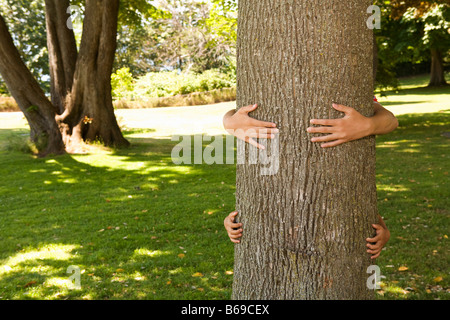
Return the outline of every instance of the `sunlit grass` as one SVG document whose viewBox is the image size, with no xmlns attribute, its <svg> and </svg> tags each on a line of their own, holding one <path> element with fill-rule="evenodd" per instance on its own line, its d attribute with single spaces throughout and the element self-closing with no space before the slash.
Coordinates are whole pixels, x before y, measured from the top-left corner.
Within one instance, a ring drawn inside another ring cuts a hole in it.
<svg viewBox="0 0 450 320">
<path fill-rule="evenodd" d="M 19 120 L 15 130 L 0 114 L 0 147 L 0 243 L 0 299 L 229 299 L 231 295 L 233 260 L 233 247 L 223 228 L 223 218 L 234 209 L 235 165 L 173 165 L 171 158 L 171 150 L 178 142 L 167 138 L 168 133 L 177 131 L 175 127 L 162 131 L 151 128 L 152 122 L 144 129 L 129 129 L 124 132 L 133 145 L 125 150 L 114 150 L 94 145 L 89 153 L 38 159 L 16 147 L 27 133 Z M 419 114 L 406 114 L 399 116 L 400 126 L 394 133 L 377 138 L 377 182 L 379 211 L 391 231 L 391 239 L 377 262 L 381 269 L 383 285 L 378 294 L 379 299 L 447 299 L 449 294 L 448 266 L 449 262 L 448 230 L 449 220 L 448 178 L 449 166 L 448 139 L 442 133 L 449 130 L 450 111 Z M 398 95 L 400 101 L 440 101 L 444 95 L 439 89 L 436 95 Z M 81 269 L 81 290 L 73 289 L 68 281 L 67 268 L 72 265 Z M 204 121 L 214 118 L 214 125 L 209 127 L 215 135 L 222 111 L 231 105 L 226 105 L 201 115 Z M 130 111 L 130 123 L 138 123 L 139 117 L 144 123 L 146 114 Z M 179 130 L 196 134 L 204 129 L 190 127 Z M 164 110 L 159 110 L 161 118 L 151 119 L 163 126 Z"/>
</svg>

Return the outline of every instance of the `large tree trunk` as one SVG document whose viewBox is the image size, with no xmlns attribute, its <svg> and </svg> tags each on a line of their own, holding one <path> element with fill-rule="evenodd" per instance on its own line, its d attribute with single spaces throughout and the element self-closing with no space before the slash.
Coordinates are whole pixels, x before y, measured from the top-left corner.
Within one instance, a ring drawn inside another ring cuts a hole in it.
<svg viewBox="0 0 450 320">
<path fill-rule="evenodd" d="M 70 0 L 45 0 L 46 18 L 47 42 L 48 49 L 51 84 L 51 99 L 54 106 L 57 107 L 59 115 L 63 113 L 65 109 L 65 102 L 67 94 L 71 92 L 77 58 L 77 50 L 74 32 L 67 27 L 67 22 L 71 15 L 67 11 L 70 5 Z"/>
<path fill-rule="evenodd" d="M 378 47 L 377 43 L 376 38 L 377 37 L 373 36 L 373 80 L 375 84 L 378 68 L 379 63 L 378 58 Z"/>
<path fill-rule="evenodd" d="M 368 276 L 366 272 L 371 260 L 366 251 L 366 238 L 373 235 L 372 223 L 377 223 L 375 172 L 375 137 L 369 137 L 330 149 L 322 149 L 319 144 L 312 144 L 306 131 L 310 119 L 343 117 L 330 107 L 333 102 L 353 107 L 366 116 L 373 116 L 373 32 L 366 27 L 366 11 L 371 1 L 352 0 L 346 1 L 293 0 L 283 1 L 261 0 L 257 1 L 239 0 L 237 107 L 258 103 L 260 108 L 251 116 L 276 123 L 280 129 L 279 142 L 279 171 L 275 174 L 261 175 L 264 164 L 238 164 L 236 198 L 239 221 L 243 223 L 244 233 L 240 244 L 236 245 L 233 292 L 233 299 L 370 299 L 374 295 L 366 286 Z"/>
<path fill-rule="evenodd" d="M 432 62 L 431 63 L 431 70 L 430 81 L 428 86 L 443 86 L 448 85 L 445 79 L 444 70 L 442 51 L 435 49 L 431 49 Z"/>
<path fill-rule="evenodd" d="M 0 72 L 7 86 L 9 91 L 16 101 L 24 114 L 30 126 L 31 136 L 32 141 L 35 143 L 40 155 L 44 156 L 48 154 L 63 154 L 65 150 L 60 131 L 55 120 L 55 115 L 56 109 L 47 98 L 37 82 L 22 60 L 19 53 L 14 45 L 13 41 L 4 20 L 0 15 Z"/>
<path fill-rule="evenodd" d="M 83 36 L 81 41 L 72 90 L 67 100 L 67 107 L 62 117 L 64 123 L 68 125 L 66 133 L 71 137 L 71 141 L 65 143 L 71 143 L 82 138 L 88 141 L 101 140 L 105 145 L 120 147 L 129 145 L 129 143 L 123 136 L 116 120 L 112 103 L 111 86 L 111 76 L 116 47 L 117 24 L 119 5 L 119 0 L 86 0 L 86 13 L 83 25 Z"/>
</svg>

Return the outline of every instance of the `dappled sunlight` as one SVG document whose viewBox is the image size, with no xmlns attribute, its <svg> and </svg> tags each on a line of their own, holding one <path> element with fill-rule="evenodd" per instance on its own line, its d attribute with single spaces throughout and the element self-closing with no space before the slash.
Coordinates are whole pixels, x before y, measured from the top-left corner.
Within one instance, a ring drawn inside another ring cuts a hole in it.
<svg viewBox="0 0 450 320">
<path fill-rule="evenodd" d="M 174 275 L 183 273 L 184 272 L 182 267 L 180 267 L 175 269 L 169 270 L 168 269 L 168 274 L 170 275 Z"/>
<path fill-rule="evenodd" d="M 143 248 L 138 249 L 134 250 L 132 257 L 133 258 L 146 256 L 144 257 L 152 257 L 154 258 L 172 254 L 172 251 L 155 250 L 151 250 Z"/>
<path fill-rule="evenodd" d="M 45 287 L 56 287 L 59 289 L 72 289 L 73 287 L 73 283 L 66 277 L 52 277 L 48 279 L 43 283 L 44 288 Z"/>
<path fill-rule="evenodd" d="M 20 252 L 16 254 L 2 262 L 2 266 L 0 269 L 0 278 L 9 272 L 20 272 L 22 264 L 25 264 L 34 261 L 50 259 L 53 260 L 68 260 L 72 258 L 72 251 L 79 247 L 74 245 L 51 244 L 43 246 L 39 249 L 32 250 L 28 251 L 24 248 L 25 252 Z"/>
<path fill-rule="evenodd" d="M 55 299 L 68 293 L 72 286 L 66 271 L 76 257 L 76 251 L 81 247 L 76 245 L 52 244 L 48 244 L 36 249 L 30 248 L 24 249 L 1 262 L 0 271 L 0 280 L 2 287 L 13 286 L 17 288 L 15 294 L 10 298 L 15 299 L 21 299 L 25 297 L 29 299 Z"/>
<path fill-rule="evenodd" d="M 134 272 L 130 274 L 126 273 L 121 273 L 119 269 L 119 272 L 116 271 L 116 272 L 113 277 L 112 276 L 111 282 L 117 282 L 122 283 L 126 281 L 136 281 L 140 282 L 145 281 L 147 280 L 147 276 L 143 275 L 141 272 L 137 271 Z"/>
<path fill-rule="evenodd" d="M 381 288 L 381 289 L 377 291 L 377 294 L 383 296 L 387 294 L 392 295 L 398 298 L 402 298 L 405 299 L 409 293 L 408 291 L 403 288 L 400 287 L 393 282 L 395 281 L 390 281 L 392 282 L 380 282 L 379 284 Z"/>
<path fill-rule="evenodd" d="M 408 148 L 404 148 L 406 149 L 403 149 L 399 152 L 406 153 L 420 153 L 420 150 L 416 149 Z"/>
<path fill-rule="evenodd" d="M 389 185 L 377 183 L 377 190 L 381 191 L 392 192 L 409 192 L 412 190 L 402 185 L 397 185 L 391 184 Z"/>
</svg>

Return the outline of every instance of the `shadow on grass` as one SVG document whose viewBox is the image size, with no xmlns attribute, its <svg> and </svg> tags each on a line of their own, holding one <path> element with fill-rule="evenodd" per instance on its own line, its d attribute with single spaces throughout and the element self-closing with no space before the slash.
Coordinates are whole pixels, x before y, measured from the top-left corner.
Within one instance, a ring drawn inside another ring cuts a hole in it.
<svg viewBox="0 0 450 320">
<path fill-rule="evenodd" d="M 223 217 L 234 207 L 234 165 L 173 165 L 170 151 L 178 143 L 165 139 L 130 139 L 133 147 L 95 155 L 68 155 L 38 159 L 20 152 L 0 152 L 2 182 L 0 186 L 0 238 L 2 245 L 0 252 L 0 285 L 4 299 L 83 298 L 94 299 L 229 299 L 232 275 L 224 273 L 233 266 L 233 250 L 223 230 Z M 66 289 L 67 269 L 72 264 L 83 270 L 81 291 Z M 0 136 L 10 136 L 8 130 L 0 130 Z M 47 256 L 51 251 L 57 256 Z"/>
<path fill-rule="evenodd" d="M 398 90 L 392 90 L 383 92 L 382 96 L 388 96 L 392 95 L 394 96 L 415 95 L 423 95 L 427 96 L 432 95 L 446 95 L 450 94 L 450 84 L 449 86 L 435 87 L 429 87 L 425 86 L 423 87 L 407 88 L 403 89 L 401 88 Z M 421 102 L 413 101 L 416 103 L 420 103 Z"/>
<path fill-rule="evenodd" d="M 385 278 L 385 286 L 382 290 L 385 299 L 399 298 L 404 299 L 444 299 L 448 280 L 438 284 L 433 280 L 446 273 L 448 269 L 446 260 L 439 254 L 431 254 L 435 252 L 444 252 L 446 244 L 442 236 L 448 232 L 447 228 L 449 221 L 448 176 L 450 157 L 448 153 L 449 140 L 441 134 L 449 128 L 450 112 L 411 114 L 399 116 L 400 127 L 389 135 L 377 137 L 377 183 L 379 211 L 391 232 L 391 238 L 377 263 L 380 267 Z M 398 272 L 399 266 L 406 266 L 408 271 Z"/>
<path fill-rule="evenodd" d="M 390 106 L 403 105 L 420 104 L 424 103 L 428 103 L 430 101 L 417 101 L 413 100 L 415 101 L 385 101 L 381 104 L 384 106 Z"/>
<path fill-rule="evenodd" d="M 174 165 L 171 161 L 171 150 L 178 143 L 166 139 L 130 138 L 133 145 L 127 149 L 88 155 L 68 155 L 40 160 L 19 152 L 0 152 L 2 182 L 0 186 L 0 286 L 2 299 L 225 299 L 230 298 L 232 277 L 228 271 L 233 268 L 233 247 L 229 242 L 223 229 L 223 217 L 234 208 L 235 167 L 231 165 Z M 388 283 L 402 288 L 415 286 L 417 290 L 403 296 L 386 293 L 386 298 L 407 298 L 415 295 L 422 298 L 440 297 L 438 292 L 423 296 L 428 284 L 446 268 L 445 260 L 429 252 L 445 250 L 439 239 L 446 231 L 449 204 L 446 193 L 446 178 L 448 174 L 448 139 L 440 134 L 448 130 L 449 112 L 429 114 L 399 116 L 400 126 L 394 133 L 377 138 L 377 178 L 379 209 L 391 231 L 391 240 L 378 262 Z M 67 269 L 72 264 L 81 269 L 81 291 L 67 288 Z M 404 265 L 420 276 L 421 283 L 414 283 L 402 274 L 390 269 L 386 265 Z M 0 129 L 0 137 L 10 133 Z"/>
</svg>

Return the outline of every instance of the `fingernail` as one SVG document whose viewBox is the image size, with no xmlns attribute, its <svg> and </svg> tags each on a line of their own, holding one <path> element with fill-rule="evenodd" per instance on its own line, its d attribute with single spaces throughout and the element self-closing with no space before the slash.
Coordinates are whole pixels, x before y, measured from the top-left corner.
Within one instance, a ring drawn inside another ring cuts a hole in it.
<svg viewBox="0 0 450 320">
<path fill-rule="evenodd" d="M 307 130 L 307 132 L 311 132 L 312 128 L 311 130 L 311 127 L 308 127 Z"/>
</svg>

